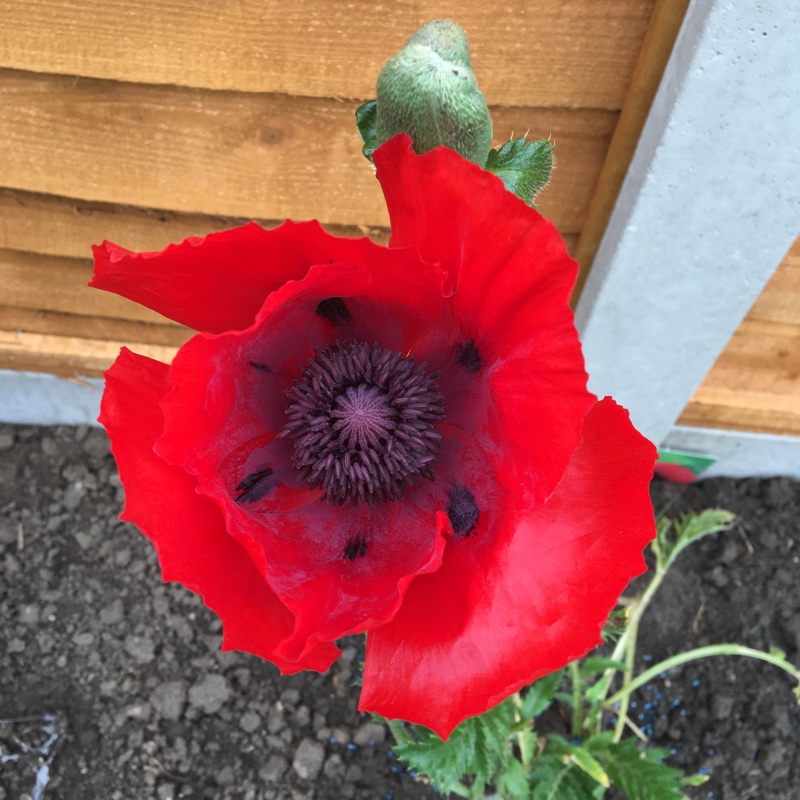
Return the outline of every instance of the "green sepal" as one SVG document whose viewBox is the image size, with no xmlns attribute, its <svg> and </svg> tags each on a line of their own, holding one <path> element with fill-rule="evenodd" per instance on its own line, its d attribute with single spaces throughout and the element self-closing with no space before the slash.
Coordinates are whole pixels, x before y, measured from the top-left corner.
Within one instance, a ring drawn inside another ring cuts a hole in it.
<svg viewBox="0 0 800 800">
<path fill-rule="evenodd" d="M 489 171 L 501 178 L 507 190 L 519 197 L 529 205 L 535 207 L 534 201 L 537 194 L 548 184 L 554 161 L 553 156 L 554 144 L 548 139 L 537 140 L 530 142 L 526 142 L 526 135 L 515 139 L 511 139 L 498 149 L 490 150 L 485 167 Z"/>
<path fill-rule="evenodd" d="M 372 163 L 372 154 L 378 146 L 376 129 L 377 111 L 377 100 L 371 100 L 364 103 L 356 109 L 355 113 L 357 128 L 363 143 L 362 154 Z"/>
</svg>

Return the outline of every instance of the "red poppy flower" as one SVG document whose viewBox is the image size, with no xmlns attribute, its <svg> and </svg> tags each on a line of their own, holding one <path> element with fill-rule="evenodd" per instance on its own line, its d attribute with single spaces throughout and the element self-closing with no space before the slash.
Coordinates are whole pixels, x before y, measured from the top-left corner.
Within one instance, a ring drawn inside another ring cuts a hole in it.
<svg viewBox="0 0 800 800">
<path fill-rule="evenodd" d="M 498 179 L 443 147 L 418 157 L 406 137 L 396 137 L 373 156 L 392 219 L 391 247 L 328 235 L 317 223 L 288 223 L 268 232 L 254 223 L 151 253 L 135 254 L 107 242 L 97 248 L 94 286 L 121 294 L 199 331 L 168 366 L 125 350 L 109 371 L 101 410 L 126 491 L 125 517 L 154 541 L 165 577 L 198 592 L 224 623 L 223 648 L 248 651 L 276 663 L 283 672 L 326 669 L 338 654 L 336 638 L 369 630 L 361 708 L 421 723 L 445 736 L 465 717 L 483 712 L 525 684 L 583 654 L 598 642 L 602 623 L 629 579 L 645 569 L 641 551 L 654 532 L 648 489 L 656 450 L 634 430 L 624 409 L 588 393 L 580 348 L 567 302 L 577 271 L 553 225 L 505 190 Z"/>
</svg>

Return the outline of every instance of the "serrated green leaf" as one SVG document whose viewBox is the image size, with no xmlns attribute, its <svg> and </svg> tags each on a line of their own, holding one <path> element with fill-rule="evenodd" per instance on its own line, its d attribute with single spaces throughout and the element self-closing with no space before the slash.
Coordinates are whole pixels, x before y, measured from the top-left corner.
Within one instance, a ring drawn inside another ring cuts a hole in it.
<svg viewBox="0 0 800 800">
<path fill-rule="evenodd" d="M 573 701 L 573 697 L 571 693 L 559 691 L 554 693 L 553 698 L 561 702 L 566 704 L 571 705 Z"/>
<path fill-rule="evenodd" d="M 445 793 L 463 789 L 462 779 L 472 776 L 476 782 L 497 784 L 515 761 L 509 742 L 510 731 L 515 723 L 515 706 L 510 699 L 480 716 L 467 719 L 454 730 L 446 743 L 434 733 L 423 726 L 405 725 L 394 749 L 397 756 L 418 772 L 429 776 L 432 783 Z"/>
<path fill-rule="evenodd" d="M 520 707 L 520 713 L 523 718 L 531 720 L 540 715 L 551 703 L 557 690 L 563 681 L 564 670 L 562 669 L 547 675 L 533 683 L 526 691 Z"/>
<path fill-rule="evenodd" d="M 530 790 L 528 776 L 520 763 L 513 758 L 508 764 L 504 772 L 500 778 L 498 787 L 502 796 L 510 798 L 512 800 L 528 800 L 530 797 Z"/>
<path fill-rule="evenodd" d="M 681 790 L 682 782 L 684 777 L 680 771 L 668 766 L 663 760 L 664 750 L 638 750 L 634 739 L 624 739 L 618 743 L 596 741 L 598 737 L 592 737 L 584 745 L 603 766 L 613 784 L 624 792 L 630 800 L 685 800 L 685 796 Z"/>
<path fill-rule="evenodd" d="M 536 195 L 548 184 L 553 166 L 553 154 L 554 146 L 548 139 L 526 142 L 526 135 L 516 139 L 511 139 L 496 150 L 490 150 L 486 163 L 486 169 L 501 178 L 507 190 L 519 197 L 533 208 Z"/>
<path fill-rule="evenodd" d="M 735 515 L 728 511 L 721 509 L 707 509 L 699 513 L 689 512 L 676 521 L 663 520 L 658 524 L 655 550 L 661 565 L 665 568 L 669 567 L 683 549 L 707 535 L 728 530 L 735 520 Z M 674 528 L 674 535 L 670 536 L 670 527 Z"/>
<path fill-rule="evenodd" d="M 604 787 L 595 781 L 586 773 L 580 769 L 574 761 L 564 762 L 555 756 L 543 756 L 535 760 L 529 777 L 533 791 L 531 796 L 533 800 L 601 800 L 605 791 Z"/>
<path fill-rule="evenodd" d="M 548 743 L 544 751 L 544 755 L 553 755 L 559 757 L 566 762 L 573 761 L 597 782 L 606 788 L 610 785 L 609 778 L 602 766 L 590 751 L 583 746 L 573 744 L 561 736 L 552 733 L 548 738 Z"/>
<path fill-rule="evenodd" d="M 377 100 L 370 100 L 361 105 L 355 112 L 357 128 L 363 143 L 362 154 L 372 163 L 372 155 L 377 147 L 377 135 L 376 131 L 377 109 Z"/>
<path fill-rule="evenodd" d="M 623 662 L 609 658 L 593 657 L 589 657 L 584 660 L 580 667 L 580 674 L 583 678 L 598 674 L 603 673 L 608 669 L 613 669 L 625 672 L 629 671 L 629 666 Z"/>
</svg>

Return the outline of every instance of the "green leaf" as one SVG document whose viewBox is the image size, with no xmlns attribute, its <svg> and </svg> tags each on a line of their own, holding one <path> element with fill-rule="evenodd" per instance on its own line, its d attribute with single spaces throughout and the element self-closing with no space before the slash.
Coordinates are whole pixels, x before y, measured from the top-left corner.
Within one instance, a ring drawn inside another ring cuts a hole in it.
<svg viewBox="0 0 800 800">
<path fill-rule="evenodd" d="M 377 147 L 376 121 L 377 117 L 377 100 L 370 100 L 361 105 L 355 112 L 357 128 L 363 143 L 362 154 L 372 163 L 372 155 Z"/>
<path fill-rule="evenodd" d="M 735 520 L 735 515 L 728 511 L 721 509 L 707 509 L 700 513 L 689 512 L 673 523 L 674 529 L 674 536 L 670 536 L 670 527 L 669 520 L 662 520 L 657 527 L 657 537 L 655 545 L 655 549 L 661 563 L 666 567 L 670 565 L 684 548 L 707 535 L 728 530 Z"/>
<path fill-rule="evenodd" d="M 684 778 L 680 771 L 668 766 L 663 760 L 668 751 L 654 749 L 648 750 L 638 750 L 634 738 L 624 739 L 620 743 L 609 742 L 607 738 L 596 736 L 586 741 L 585 746 L 603 766 L 613 784 L 624 792 L 630 800 L 685 800 L 685 796 L 681 790 Z"/>
<path fill-rule="evenodd" d="M 520 713 L 523 718 L 531 720 L 540 715 L 551 703 L 557 690 L 563 681 L 564 670 L 562 669 L 547 675 L 533 683 L 525 692 L 520 709 Z"/>
<path fill-rule="evenodd" d="M 529 777 L 533 791 L 531 796 L 533 800 L 601 800 L 605 791 L 604 787 L 598 783 L 578 767 L 574 761 L 565 762 L 555 756 L 543 756 L 535 760 Z"/>
<path fill-rule="evenodd" d="M 522 763 L 527 764 L 532 758 L 536 748 L 537 741 L 535 733 L 531 730 L 522 730 L 517 736 L 517 743 L 519 747 Z"/>
<path fill-rule="evenodd" d="M 565 763 L 574 762 L 588 775 L 605 788 L 609 788 L 610 784 L 609 778 L 602 766 L 590 752 L 580 745 L 574 745 L 562 737 L 557 735 L 551 734 L 548 739 L 548 743 L 543 754 L 559 756 Z"/>
<path fill-rule="evenodd" d="M 693 775 L 684 777 L 681 782 L 681 785 L 688 785 L 694 787 L 698 787 L 704 784 L 710 779 L 710 775 L 700 774 L 695 774 Z"/>
<path fill-rule="evenodd" d="M 498 789 L 500 790 L 501 796 L 510 798 L 512 800 L 529 800 L 530 796 L 530 790 L 528 776 L 520 763 L 513 758 L 508 764 L 499 781 Z"/>
<path fill-rule="evenodd" d="M 594 675 L 604 673 L 607 669 L 612 669 L 624 672 L 629 671 L 629 666 L 623 662 L 609 658 L 593 657 L 589 657 L 584 660 L 580 668 L 580 676 L 587 677 Z"/>
<path fill-rule="evenodd" d="M 467 719 L 456 728 L 446 743 L 432 731 L 418 725 L 403 725 L 399 736 L 394 734 L 398 744 L 393 748 L 397 756 L 418 772 L 428 775 L 432 783 L 443 793 L 458 791 L 456 787 L 463 789 L 462 779 L 472 775 L 476 782 L 498 784 L 509 770 L 515 770 L 516 760 L 509 744 L 510 731 L 516 720 L 516 710 L 512 701 L 508 700 L 480 716 Z M 398 723 L 392 722 L 393 732 Z"/>
<path fill-rule="evenodd" d="M 554 145 L 547 139 L 526 142 L 526 135 L 516 139 L 511 139 L 496 150 L 490 150 L 485 168 L 502 179 L 506 189 L 519 197 L 533 208 L 536 195 L 548 184 L 554 163 L 553 156 Z"/>
</svg>

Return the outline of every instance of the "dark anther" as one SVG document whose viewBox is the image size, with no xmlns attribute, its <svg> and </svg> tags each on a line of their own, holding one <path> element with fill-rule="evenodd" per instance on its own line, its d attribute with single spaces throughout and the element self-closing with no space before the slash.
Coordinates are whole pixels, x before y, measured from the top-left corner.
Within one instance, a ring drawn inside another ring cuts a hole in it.
<svg viewBox="0 0 800 800">
<path fill-rule="evenodd" d="M 366 541 L 363 535 L 359 534 L 357 536 L 350 540 L 346 546 L 343 554 L 345 558 L 351 561 L 355 561 L 356 558 L 360 558 L 365 556 L 367 552 L 367 548 Z"/>
<path fill-rule="evenodd" d="M 474 373 L 479 371 L 483 364 L 483 359 L 480 355 L 474 339 L 458 345 L 458 364 L 466 369 L 469 373 Z"/>
<path fill-rule="evenodd" d="M 258 371 L 263 372 L 270 372 L 269 366 L 263 363 L 253 361 L 249 361 L 250 366 Z"/>
<path fill-rule="evenodd" d="M 479 513 L 475 498 L 471 491 L 465 486 L 455 486 L 450 492 L 447 513 L 454 531 L 457 535 L 462 537 L 470 534 L 477 524 Z"/>
<path fill-rule="evenodd" d="M 286 413 L 288 421 L 280 435 L 291 437 L 294 448 L 292 462 L 298 477 L 312 487 L 325 489 L 324 499 L 334 505 L 366 503 L 371 506 L 402 497 L 406 488 L 417 485 L 422 479 L 434 480 L 433 466 L 441 452 L 441 435 L 433 424 L 444 417 L 443 398 L 436 385 L 437 373 L 428 371 L 411 356 L 358 342 L 338 342 L 315 355 L 303 368 L 303 375 L 286 394 Z"/>
<path fill-rule="evenodd" d="M 262 499 L 272 488 L 274 481 L 269 479 L 273 472 L 272 468 L 266 467 L 249 474 L 236 486 L 236 491 L 241 493 L 235 498 L 235 502 L 240 503 L 253 503 Z"/>
<path fill-rule="evenodd" d="M 320 302 L 316 309 L 316 313 L 327 319 L 334 324 L 344 324 L 351 321 L 351 316 L 344 301 L 341 297 L 332 297 Z"/>
</svg>

